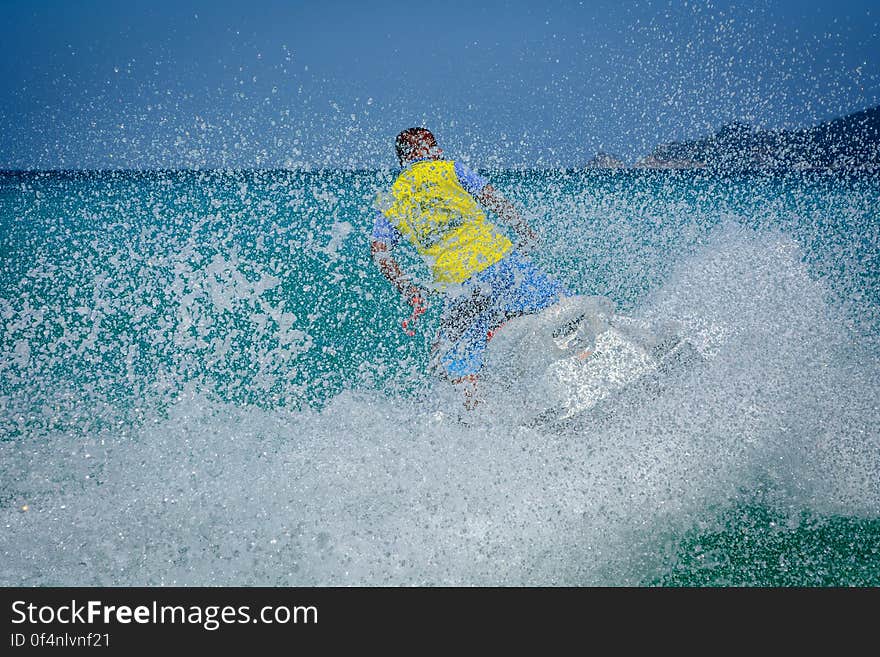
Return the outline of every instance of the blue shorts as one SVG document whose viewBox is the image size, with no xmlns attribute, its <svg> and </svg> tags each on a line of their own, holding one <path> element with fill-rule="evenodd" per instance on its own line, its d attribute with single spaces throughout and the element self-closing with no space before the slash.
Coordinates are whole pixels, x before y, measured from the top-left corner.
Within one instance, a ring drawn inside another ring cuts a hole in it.
<svg viewBox="0 0 880 657">
<path fill-rule="evenodd" d="M 445 376 L 453 380 L 479 372 L 490 333 L 511 317 L 539 312 L 570 293 L 563 285 L 539 269 L 526 257 L 514 251 L 496 263 L 448 292 L 441 315 L 434 355 L 435 363 Z"/>
</svg>

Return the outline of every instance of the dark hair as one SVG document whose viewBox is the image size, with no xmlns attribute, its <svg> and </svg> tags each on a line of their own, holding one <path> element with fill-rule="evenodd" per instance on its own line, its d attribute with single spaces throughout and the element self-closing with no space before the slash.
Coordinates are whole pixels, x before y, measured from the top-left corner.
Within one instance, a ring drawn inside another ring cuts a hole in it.
<svg viewBox="0 0 880 657">
<path fill-rule="evenodd" d="M 423 146 L 436 147 L 436 141 L 434 135 L 427 129 L 423 127 L 413 127 L 400 132 L 395 139 L 395 147 L 398 159 L 401 165 L 407 160 L 411 158 L 414 152 L 419 148 Z"/>
</svg>

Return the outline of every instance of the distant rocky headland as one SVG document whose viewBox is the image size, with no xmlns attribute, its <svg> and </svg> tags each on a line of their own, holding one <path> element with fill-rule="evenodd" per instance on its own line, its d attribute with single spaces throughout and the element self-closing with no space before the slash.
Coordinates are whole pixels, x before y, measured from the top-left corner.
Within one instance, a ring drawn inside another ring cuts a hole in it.
<svg viewBox="0 0 880 657">
<path fill-rule="evenodd" d="M 632 167 L 639 169 L 705 169 L 721 171 L 746 170 L 813 170 L 880 171 L 880 106 L 803 129 L 770 131 L 758 129 L 743 123 L 728 124 L 713 134 L 699 139 L 659 145 L 649 154 L 638 160 Z M 605 153 L 600 153 L 587 164 L 587 168 L 604 168 L 615 169 L 627 167 L 621 160 Z"/>
<path fill-rule="evenodd" d="M 586 168 L 615 169 L 626 168 L 626 163 L 620 159 L 612 155 L 603 152 L 599 152 L 587 163 Z"/>
</svg>

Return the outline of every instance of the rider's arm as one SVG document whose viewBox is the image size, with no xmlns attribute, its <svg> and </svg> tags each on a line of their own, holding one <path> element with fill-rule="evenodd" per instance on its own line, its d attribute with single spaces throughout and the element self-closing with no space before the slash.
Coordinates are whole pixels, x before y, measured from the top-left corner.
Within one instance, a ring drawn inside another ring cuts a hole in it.
<svg viewBox="0 0 880 657">
<path fill-rule="evenodd" d="M 486 184 L 475 196 L 480 203 L 499 217 L 514 229 L 520 240 L 519 247 L 525 247 L 537 241 L 538 237 L 534 230 L 529 226 L 514 205 L 490 184 Z"/>
<path fill-rule="evenodd" d="M 405 275 L 399 264 L 391 255 L 392 246 L 380 239 L 374 239 L 371 243 L 371 253 L 373 260 L 377 265 L 382 273 L 391 283 L 406 299 L 413 308 L 413 314 L 401 324 L 409 337 L 415 335 L 414 329 L 412 328 L 418 317 L 426 312 L 426 294 Z"/>
<path fill-rule="evenodd" d="M 418 288 L 403 271 L 399 264 L 393 257 L 391 253 L 400 240 L 401 236 L 399 232 L 381 211 L 377 210 L 374 216 L 371 244 L 371 254 L 373 261 L 382 273 L 397 290 L 410 301 L 414 295 L 423 296 Z"/>
<path fill-rule="evenodd" d="M 405 274 L 399 264 L 392 256 L 390 246 L 384 241 L 374 239 L 371 243 L 371 255 L 374 262 L 379 268 L 381 272 L 401 294 L 409 298 L 413 296 L 424 296 L 419 287 L 413 284 L 409 277 Z"/>
</svg>

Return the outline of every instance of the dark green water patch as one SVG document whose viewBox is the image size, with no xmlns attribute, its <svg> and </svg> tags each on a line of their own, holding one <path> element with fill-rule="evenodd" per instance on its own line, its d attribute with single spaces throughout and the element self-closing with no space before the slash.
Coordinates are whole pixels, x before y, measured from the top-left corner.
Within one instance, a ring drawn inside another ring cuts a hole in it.
<svg viewBox="0 0 880 657">
<path fill-rule="evenodd" d="M 880 520 L 841 516 L 821 516 L 805 511 L 793 516 L 784 516 L 762 506 L 738 506 L 723 516 L 721 531 L 692 531 L 679 542 L 676 560 L 666 573 L 647 584 L 654 586 L 748 586 L 783 587 L 880 587 Z"/>
</svg>

